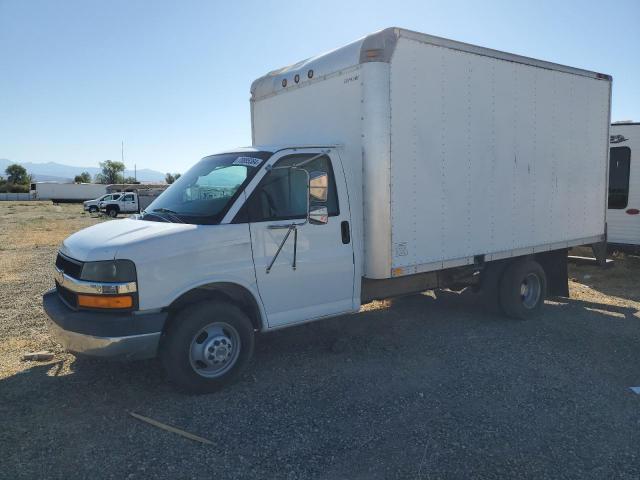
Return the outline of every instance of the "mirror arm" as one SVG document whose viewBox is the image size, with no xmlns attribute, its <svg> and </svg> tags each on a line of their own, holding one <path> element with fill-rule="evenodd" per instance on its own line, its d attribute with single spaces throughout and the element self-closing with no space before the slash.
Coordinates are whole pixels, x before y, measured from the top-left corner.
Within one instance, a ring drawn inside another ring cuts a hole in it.
<svg viewBox="0 0 640 480">
<path fill-rule="evenodd" d="M 280 226 L 274 226 L 272 227 L 288 228 L 288 229 L 276 252 L 269 265 L 267 266 L 266 271 L 267 275 L 270 272 L 276 260 L 288 238 L 292 230 L 296 230 L 296 235 L 294 235 L 296 242 L 297 240 L 297 224 L 293 223 L 287 226 L 284 225 Z M 296 245 L 294 245 L 294 270 L 295 268 L 295 257 Z"/>
<path fill-rule="evenodd" d="M 294 242 L 293 259 L 292 268 L 295 272 L 296 269 L 297 263 L 297 243 L 298 231 L 297 227 L 294 227 Z"/>
</svg>

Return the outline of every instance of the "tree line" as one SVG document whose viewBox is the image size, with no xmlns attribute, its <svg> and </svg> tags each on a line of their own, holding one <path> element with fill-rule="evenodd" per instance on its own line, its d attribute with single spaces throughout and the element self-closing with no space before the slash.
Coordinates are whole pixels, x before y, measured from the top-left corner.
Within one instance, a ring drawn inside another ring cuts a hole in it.
<svg viewBox="0 0 640 480">
<path fill-rule="evenodd" d="M 115 184 L 122 183 L 129 184 L 140 183 L 133 177 L 124 175 L 125 169 L 125 163 L 118 161 L 107 160 L 99 163 L 101 172 L 95 175 L 93 180 L 90 173 L 85 171 L 74 177 L 74 183 L 93 183 L 106 184 Z M 31 183 L 33 183 L 33 175 L 29 174 L 25 168 L 18 164 L 11 164 L 5 170 L 6 178 L 0 175 L 0 192 L 5 192 L 18 193 L 29 192 Z M 165 180 L 167 184 L 172 184 L 180 177 L 180 173 L 166 173 Z"/>
<path fill-rule="evenodd" d="M 11 164 L 5 170 L 6 178 L 0 175 L 0 193 L 10 192 L 11 193 L 28 193 L 33 179 L 32 175 L 28 174 L 27 170 L 19 164 Z"/>
</svg>

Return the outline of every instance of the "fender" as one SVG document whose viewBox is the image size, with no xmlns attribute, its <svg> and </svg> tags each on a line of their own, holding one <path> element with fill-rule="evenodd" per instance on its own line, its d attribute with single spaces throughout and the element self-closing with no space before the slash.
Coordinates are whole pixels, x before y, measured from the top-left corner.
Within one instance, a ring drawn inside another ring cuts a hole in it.
<svg viewBox="0 0 640 480">
<path fill-rule="evenodd" d="M 175 297 L 164 310 L 175 313 L 187 305 L 206 299 L 219 298 L 230 302 L 236 305 L 240 308 L 249 316 L 256 331 L 264 331 L 268 329 L 268 324 L 266 314 L 260 297 L 254 289 L 247 285 L 232 281 L 208 281 L 208 282 L 186 288 Z M 165 327 L 165 329 L 170 322 L 170 320 Z"/>
</svg>

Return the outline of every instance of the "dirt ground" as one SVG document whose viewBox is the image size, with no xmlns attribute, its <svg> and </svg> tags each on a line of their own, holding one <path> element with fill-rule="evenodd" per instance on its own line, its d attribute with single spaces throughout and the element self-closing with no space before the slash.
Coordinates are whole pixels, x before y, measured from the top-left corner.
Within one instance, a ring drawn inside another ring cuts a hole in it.
<svg viewBox="0 0 640 480">
<path fill-rule="evenodd" d="M 640 384 L 640 257 L 616 255 L 613 268 L 570 265 L 570 299 L 549 299 L 541 319 L 519 323 L 480 308 L 475 295 L 433 292 L 368 305 L 360 313 L 259 336 L 254 361 L 241 381 L 210 396 L 191 397 L 180 394 L 167 385 L 156 361 L 120 363 L 80 359 L 63 352 L 47 333 L 40 295 L 53 286 L 52 271 L 58 246 L 68 234 L 102 220 L 83 213 L 80 205 L 39 202 L 0 202 L 0 478 L 145 478 L 425 478 L 640 478 L 640 397 L 629 389 Z M 212 440 L 214 445 L 202 445 L 143 423 L 128 415 L 131 410 Z M 50 362 L 20 361 L 22 353 L 41 350 L 56 353 Z"/>
</svg>

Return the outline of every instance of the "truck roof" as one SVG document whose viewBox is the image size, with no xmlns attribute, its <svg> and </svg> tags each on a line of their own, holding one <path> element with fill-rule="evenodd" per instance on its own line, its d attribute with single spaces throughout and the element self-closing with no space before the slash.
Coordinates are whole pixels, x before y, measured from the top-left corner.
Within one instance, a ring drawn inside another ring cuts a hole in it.
<svg viewBox="0 0 640 480">
<path fill-rule="evenodd" d="M 361 38 L 347 45 L 270 72 L 254 81 L 251 87 L 252 100 L 271 95 L 283 90 L 298 88 L 312 81 L 320 80 L 327 76 L 353 66 L 367 62 L 390 62 L 398 39 L 402 37 L 429 44 L 509 61 L 567 73 L 610 81 L 612 76 L 596 72 L 572 67 L 478 46 L 396 27 L 389 27 Z"/>
<path fill-rule="evenodd" d="M 205 156 L 205 158 L 215 155 L 230 153 L 241 153 L 262 152 L 275 153 L 282 150 L 291 149 L 321 148 L 337 148 L 341 145 L 333 144 L 281 144 L 279 145 L 259 145 L 251 147 L 241 147 Z"/>
</svg>

